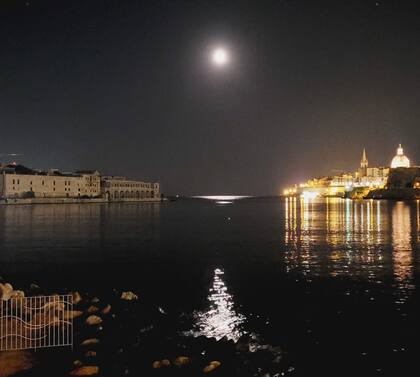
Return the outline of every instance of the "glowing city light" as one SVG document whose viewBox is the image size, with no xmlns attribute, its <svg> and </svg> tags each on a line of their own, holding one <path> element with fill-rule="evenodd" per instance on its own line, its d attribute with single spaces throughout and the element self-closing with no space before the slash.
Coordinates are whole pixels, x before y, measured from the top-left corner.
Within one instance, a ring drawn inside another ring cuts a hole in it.
<svg viewBox="0 0 420 377">
<path fill-rule="evenodd" d="M 407 168 L 410 167 L 410 161 L 404 154 L 401 144 L 399 144 L 399 146 L 397 149 L 397 153 L 395 157 L 393 159 L 391 163 L 391 168 L 396 168 L 403 167 Z"/>
<path fill-rule="evenodd" d="M 318 193 L 313 191 L 303 191 L 301 195 L 302 198 L 307 199 L 314 199 L 318 197 Z"/>
</svg>

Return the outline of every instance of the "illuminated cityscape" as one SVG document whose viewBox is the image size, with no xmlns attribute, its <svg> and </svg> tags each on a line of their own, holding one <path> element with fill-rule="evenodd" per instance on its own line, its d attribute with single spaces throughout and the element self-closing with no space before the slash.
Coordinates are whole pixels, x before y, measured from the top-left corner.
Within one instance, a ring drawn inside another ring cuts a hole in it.
<svg viewBox="0 0 420 377">
<path fill-rule="evenodd" d="M 381 167 L 369 167 L 366 149 L 363 150 L 359 168 L 355 171 L 337 175 L 310 179 L 303 183 L 297 184 L 284 190 L 283 196 L 302 196 L 308 198 L 321 197 L 336 197 L 365 198 L 375 191 L 383 193 L 393 188 L 408 189 L 412 189 L 416 190 L 420 188 L 420 167 L 410 167 L 410 161 L 408 157 L 404 155 L 403 147 L 400 143 L 389 166 Z M 416 192 L 415 195 L 420 194 Z"/>
</svg>

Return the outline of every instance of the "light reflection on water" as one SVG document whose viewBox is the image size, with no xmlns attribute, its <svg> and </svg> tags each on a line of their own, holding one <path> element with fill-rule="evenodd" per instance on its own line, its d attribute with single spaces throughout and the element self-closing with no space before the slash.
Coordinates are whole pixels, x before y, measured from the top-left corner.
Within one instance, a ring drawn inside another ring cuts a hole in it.
<svg viewBox="0 0 420 377">
<path fill-rule="evenodd" d="M 412 283 L 414 271 L 413 242 L 418 242 L 419 216 L 419 202 L 415 207 L 409 202 L 355 201 L 347 199 L 330 198 L 323 200 L 308 200 L 296 198 L 287 198 L 285 202 L 285 243 L 286 247 L 285 262 L 287 271 L 300 273 L 309 279 L 316 276 L 340 276 L 361 278 L 381 283 L 386 276 L 393 276 L 398 298 L 396 302 L 400 303 L 405 301 L 414 287 Z M 412 219 L 416 219 L 418 224 L 412 224 Z M 416 211 L 416 216 L 411 212 Z"/>
<path fill-rule="evenodd" d="M 414 285 L 412 284 L 414 268 L 413 265 L 413 251 L 411 245 L 411 228 L 410 209 L 403 202 L 399 202 L 392 208 L 392 235 L 393 257 L 394 276 L 396 281 L 399 294 L 399 298 L 396 303 L 405 303 L 409 296 L 409 292 L 414 289 Z"/>
<path fill-rule="evenodd" d="M 234 303 L 233 296 L 229 294 L 227 288 L 223 279 L 224 271 L 220 269 L 215 269 L 212 285 L 209 290 L 209 294 L 207 298 L 209 306 L 204 312 L 195 312 L 195 328 L 194 335 L 197 336 L 203 335 L 207 337 L 213 337 L 218 340 L 226 336 L 228 339 L 236 341 L 243 335 L 242 325 L 246 318 L 241 314 L 236 312 L 234 308 Z"/>
</svg>

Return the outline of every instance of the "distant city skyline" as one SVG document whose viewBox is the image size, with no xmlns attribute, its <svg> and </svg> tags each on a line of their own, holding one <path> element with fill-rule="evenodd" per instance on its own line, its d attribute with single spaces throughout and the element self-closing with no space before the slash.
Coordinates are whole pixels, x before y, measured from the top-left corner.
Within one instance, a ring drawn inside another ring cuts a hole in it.
<svg viewBox="0 0 420 377">
<path fill-rule="evenodd" d="M 348 2 L 326 1 L 321 4 L 308 1 L 225 1 L 165 2 L 77 0 L 64 3 L 50 0 L 2 2 L 3 21 L 0 27 L 0 49 L 2 60 L 0 103 L 0 154 L 24 154 L 14 158 L 0 155 L 0 161 L 16 160 L 28 166 L 44 168 L 55 167 L 65 171 L 95 168 L 106 174 L 118 174 L 161 182 L 166 194 L 217 195 L 229 194 L 248 195 L 277 194 L 280 187 L 334 170 L 351 171 L 359 159 L 361 148 L 365 147 L 372 165 L 388 164 L 399 142 L 413 163 L 420 162 L 420 107 L 420 50 L 419 8 L 415 3 L 363 0 Z"/>
</svg>

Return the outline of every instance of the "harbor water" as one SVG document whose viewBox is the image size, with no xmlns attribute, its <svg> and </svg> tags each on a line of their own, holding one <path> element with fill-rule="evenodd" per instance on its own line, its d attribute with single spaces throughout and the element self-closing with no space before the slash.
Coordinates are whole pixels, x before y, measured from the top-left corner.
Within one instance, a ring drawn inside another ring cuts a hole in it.
<svg viewBox="0 0 420 377">
<path fill-rule="evenodd" d="M 155 306 L 171 320 L 173 332 L 188 337 L 201 336 L 239 340 L 245 333 L 255 340 L 255 348 L 267 345 L 281 349 L 283 360 L 277 375 L 303 376 L 326 375 L 404 375 L 417 366 L 419 325 L 419 250 L 420 208 L 419 201 L 356 201 L 341 199 L 248 198 L 239 200 L 188 199 L 165 203 L 105 203 L 87 204 L 12 206 L 0 207 L 0 277 L 24 289 L 34 283 L 51 292 L 74 290 L 99 294 L 113 290 L 130 290 L 138 294 L 140 300 Z"/>
</svg>

